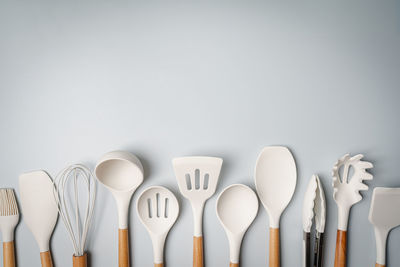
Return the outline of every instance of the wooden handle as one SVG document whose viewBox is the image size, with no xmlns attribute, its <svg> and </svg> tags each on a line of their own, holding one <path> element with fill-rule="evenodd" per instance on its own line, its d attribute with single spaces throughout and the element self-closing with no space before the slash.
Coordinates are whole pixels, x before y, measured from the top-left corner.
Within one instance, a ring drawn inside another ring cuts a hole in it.
<svg viewBox="0 0 400 267">
<path fill-rule="evenodd" d="M 87 255 L 85 252 L 84 255 L 80 256 L 73 256 L 73 267 L 87 267 Z"/>
<path fill-rule="evenodd" d="M 119 267 L 129 267 L 129 261 L 130 263 L 129 256 L 129 236 L 128 229 L 119 229 Z"/>
<path fill-rule="evenodd" d="M 154 267 L 163 267 L 163 263 L 156 263 L 155 262 Z"/>
<path fill-rule="evenodd" d="M 15 267 L 15 254 L 14 241 L 9 241 L 11 242 L 4 242 L 3 245 L 3 266 L 6 267 Z"/>
<path fill-rule="evenodd" d="M 230 263 L 230 267 L 239 267 L 239 263 Z"/>
<path fill-rule="evenodd" d="M 347 256 L 346 258 L 347 248 L 347 231 L 345 231 L 337 230 L 336 250 L 335 253 L 335 260 L 334 267 L 346 267 L 346 262 Z"/>
<path fill-rule="evenodd" d="M 279 228 L 270 228 L 269 250 L 269 267 L 280 267 L 280 245 Z"/>
<path fill-rule="evenodd" d="M 203 237 L 201 236 L 199 237 L 194 237 L 193 242 L 193 267 L 202 267 L 204 266 L 203 259 Z"/>
<path fill-rule="evenodd" d="M 385 265 L 383 265 L 376 263 L 375 267 L 385 267 Z"/>
<path fill-rule="evenodd" d="M 42 267 L 53 267 L 53 264 L 51 255 L 50 251 L 45 251 L 47 252 L 41 252 L 40 255 Z"/>
</svg>

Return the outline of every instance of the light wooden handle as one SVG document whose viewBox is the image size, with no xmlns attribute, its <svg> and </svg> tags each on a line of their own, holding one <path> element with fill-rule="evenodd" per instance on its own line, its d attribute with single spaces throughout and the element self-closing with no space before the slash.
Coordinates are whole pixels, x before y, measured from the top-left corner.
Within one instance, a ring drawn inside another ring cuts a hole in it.
<svg viewBox="0 0 400 267">
<path fill-rule="evenodd" d="M 3 245 L 3 266 L 6 267 L 15 267 L 15 254 L 14 241 L 9 241 L 11 242 L 4 242 Z"/>
<path fill-rule="evenodd" d="M 230 263 L 230 267 L 239 267 L 239 263 Z"/>
<path fill-rule="evenodd" d="M 385 267 L 385 265 L 383 265 L 376 263 L 375 267 Z"/>
<path fill-rule="evenodd" d="M 87 255 L 85 252 L 84 255 L 80 256 L 73 256 L 73 267 L 87 267 Z"/>
<path fill-rule="evenodd" d="M 163 267 L 163 263 L 156 263 L 155 262 L 154 267 Z"/>
<path fill-rule="evenodd" d="M 129 256 L 129 236 L 128 229 L 119 229 L 119 267 L 129 267 L 129 261 L 130 263 Z"/>
<path fill-rule="evenodd" d="M 193 267 L 202 267 L 204 266 L 203 259 L 203 237 L 201 236 L 199 237 L 194 237 L 193 242 Z"/>
<path fill-rule="evenodd" d="M 50 251 L 45 251 L 47 252 L 41 252 L 40 255 L 42 267 L 53 267 L 53 264 L 51 255 Z"/>
<path fill-rule="evenodd" d="M 269 267 L 280 267 L 280 243 L 279 228 L 270 228 L 269 250 Z"/>
<path fill-rule="evenodd" d="M 335 253 L 335 260 L 334 267 L 346 267 L 346 262 L 347 256 L 346 258 L 347 248 L 347 231 L 337 230 L 336 250 Z"/>
</svg>

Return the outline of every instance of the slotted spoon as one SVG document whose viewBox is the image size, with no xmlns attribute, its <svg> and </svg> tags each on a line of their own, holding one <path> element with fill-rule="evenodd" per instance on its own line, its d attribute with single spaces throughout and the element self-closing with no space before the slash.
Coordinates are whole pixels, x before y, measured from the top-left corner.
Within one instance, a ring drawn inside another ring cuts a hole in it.
<svg viewBox="0 0 400 267">
<path fill-rule="evenodd" d="M 164 244 L 169 231 L 171 229 L 179 215 L 179 205 L 178 201 L 173 193 L 164 187 L 158 186 L 154 186 L 147 189 L 139 196 L 136 207 L 139 218 L 149 233 L 153 244 L 154 262 L 154 267 L 163 267 L 164 259 Z"/>
<path fill-rule="evenodd" d="M 173 159 L 173 165 L 179 188 L 183 196 L 189 200 L 192 206 L 194 221 L 193 265 L 195 267 L 203 267 L 203 244 L 202 223 L 203 211 L 205 202 L 215 193 L 223 160 L 221 158 L 211 157 L 182 157 Z"/>
</svg>

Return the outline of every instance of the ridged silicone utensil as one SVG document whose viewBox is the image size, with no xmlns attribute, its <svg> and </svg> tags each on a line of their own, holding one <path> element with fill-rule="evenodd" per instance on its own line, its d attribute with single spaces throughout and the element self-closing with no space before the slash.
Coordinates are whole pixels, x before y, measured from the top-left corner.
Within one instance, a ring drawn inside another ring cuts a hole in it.
<svg viewBox="0 0 400 267">
<path fill-rule="evenodd" d="M 360 160 L 364 157 L 360 154 L 352 157 L 348 154 L 346 154 L 335 163 L 332 173 L 333 179 L 333 197 L 338 207 L 338 226 L 337 235 L 334 267 L 345 267 L 347 259 L 347 230 L 349 213 L 352 206 L 363 199 L 359 191 L 368 190 L 368 186 L 362 182 L 365 180 L 372 180 L 373 176 L 365 171 L 373 167 L 372 163 Z"/>
</svg>

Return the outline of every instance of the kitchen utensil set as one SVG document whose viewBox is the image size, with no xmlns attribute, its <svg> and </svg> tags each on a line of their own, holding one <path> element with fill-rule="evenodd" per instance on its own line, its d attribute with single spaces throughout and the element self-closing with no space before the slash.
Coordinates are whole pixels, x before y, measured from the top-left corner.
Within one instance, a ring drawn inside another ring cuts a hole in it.
<svg viewBox="0 0 400 267">
<path fill-rule="evenodd" d="M 83 165 L 77 164 L 65 168 L 53 181 L 45 171 L 35 171 L 22 174 L 19 179 L 21 209 L 24 220 L 38 243 L 42 267 L 52 267 L 53 263 L 49 244 L 59 213 L 70 235 L 74 247 L 73 267 L 87 267 L 87 259 L 85 246 L 92 218 L 96 195 L 96 182 L 90 169 Z M 219 194 L 216 204 L 216 214 L 226 233 L 230 249 L 230 267 L 239 267 L 241 242 L 246 232 L 258 213 L 258 198 L 260 199 L 269 216 L 269 267 L 280 267 L 280 242 L 279 225 L 281 216 L 291 200 L 295 190 L 297 181 L 296 162 L 288 148 L 280 146 L 271 146 L 263 148 L 257 160 L 254 173 L 256 193 L 246 185 L 236 184 L 227 187 Z M 144 174 L 141 162 L 135 155 L 124 151 L 115 151 L 106 154 L 99 160 L 94 171 L 98 181 L 112 193 L 116 202 L 118 212 L 119 236 L 118 257 L 119 267 L 130 267 L 129 250 L 128 217 L 130 202 L 133 194 L 143 181 Z M 216 157 L 197 157 L 174 158 L 172 162 L 173 168 L 181 194 L 190 201 L 193 212 L 194 229 L 193 248 L 193 267 L 204 267 L 202 225 L 204 205 L 208 199 L 214 195 L 217 187 L 223 160 Z M 338 207 L 338 226 L 334 267 L 346 267 L 348 218 L 351 207 L 362 199 L 360 191 L 369 189 L 362 181 L 374 178 L 367 170 L 374 166 L 369 162 L 362 161 L 363 155 L 350 156 L 346 154 L 336 162 L 333 168 L 333 197 Z M 136 208 L 140 220 L 147 230 L 153 243 L 154 267 L 164 267 L 164 246 L 168 233 L 179 216 L 179 202 L 173 193 L 163 186 L 153 186 L 144 190 L 137 199 Z M 326 202 L 322 183 L 317 175 L 312 175 L 305 193 L 303 205 L 303 267 L 322 267 L 322 256 L 326 214 Z M 396 211 L 400 205 L 400 188 L 377 188 L 373 191 L 369 219 L 374 226 L 377 246 L 376 267 L 385 267 L 386 261 L 385 253 L 387 237 L 391 229 L 400 225 L 400 213 Z M 0 189 L 0 228 L 3 238 L 3 255 L 5 267 L 15 267 L 14 230 L 19 220 L 18 206 L 13 189 Z M 85 208 L 80 208 L 82 194 L 78 188 L 85 188 L 86 204 Z M 311 258 L 311 239 L 315 238 L 313 264 Z M 315 221 L 315 237 L 310 234 Z M 72 187 L 72 204 L 68 199 Z"/>
<path fill-rule="evenodd" d="M 326 213 L 326 209 L 325 196 L 323 188 L 319 178 L 317 175 L 313 175 L 307 187 L 304 199 L 303 206 L 303 267 L 311 267 L 309 266 L 321 267 L 322 265 L 323 239 L 325 227 Z M 314 261 L 313 266 L 311 263 L 310 252 L 311 254 L 311 230 L 313 223 L 313 219 L 315 222 L 315 245 L 313 261 Z"/>
</svg>

